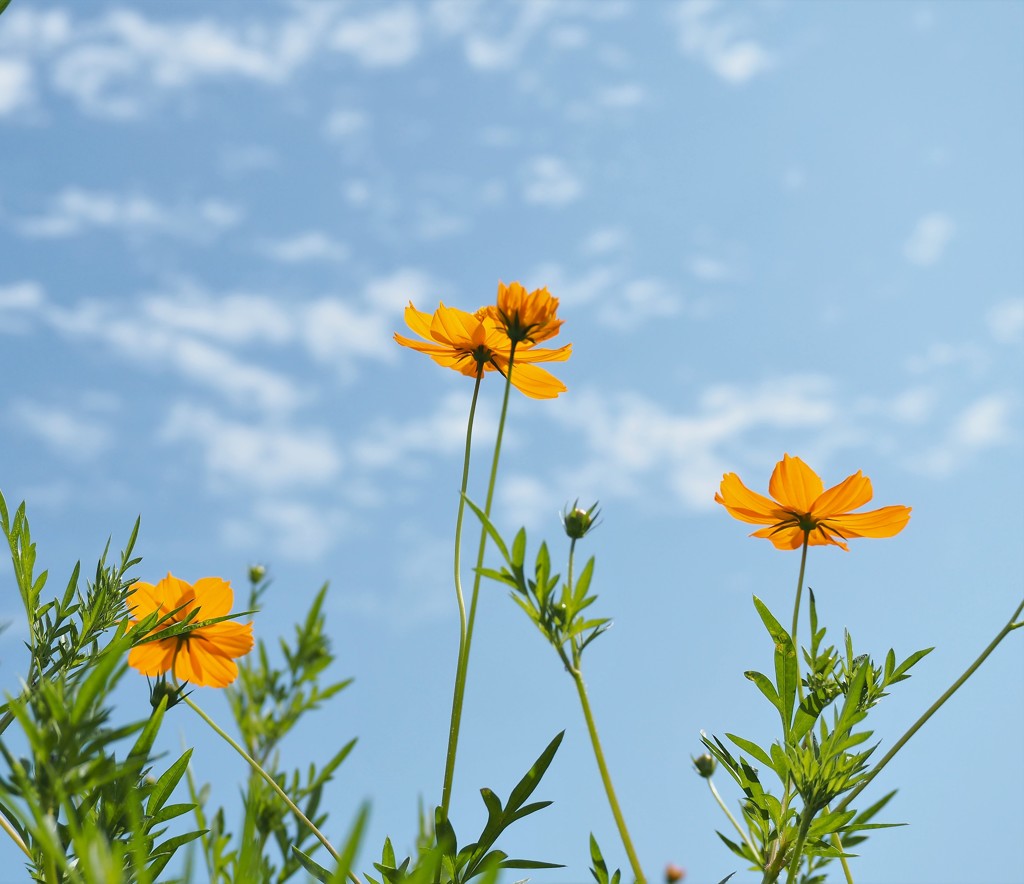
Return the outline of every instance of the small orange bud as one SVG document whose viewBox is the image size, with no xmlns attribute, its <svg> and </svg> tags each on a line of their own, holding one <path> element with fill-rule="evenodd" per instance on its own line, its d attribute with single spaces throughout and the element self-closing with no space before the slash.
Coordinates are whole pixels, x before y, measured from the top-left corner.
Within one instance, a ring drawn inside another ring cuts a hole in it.
<svg viewBox="0 0 1024 884">
<path fill-rule="evenodd" d="M 686 871 L 682 868 L 670 862 L 666 867 L 665 872 L 665 878 L 666 884 L 674 884 L 684 879 L 686 875 Z"/>
</svg>

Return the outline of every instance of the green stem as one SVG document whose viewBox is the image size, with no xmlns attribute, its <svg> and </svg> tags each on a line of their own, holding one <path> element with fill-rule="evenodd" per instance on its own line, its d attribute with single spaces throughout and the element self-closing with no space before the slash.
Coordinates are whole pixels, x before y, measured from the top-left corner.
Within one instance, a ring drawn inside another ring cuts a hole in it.
<svg viewBox="0 0 1024 884">
<path fill-rule="evenodd" d="M 929 719 L 973 674 L 1011 631 L 1024 625 L 1024 621 L 1016 621 L 1024 608 L 1024 600 L 1022 600 L 1007 623 L 973 663 L 967 669 L 925 712 L 894 745 L 862 781 L 840 803 L 836 808 L 836 812 L 842 812 Z"/>
<path fill-rule="evenodd" d="M 441 806 L 446 817 L 449 811 L 469 660 L 481 579 L 480 570 L 483 565 L 487 539 L 486 527 L 482 526 L 468 618 L 464 620 L 465 608 L 462 594 L 459 558 L 461 546 L 461 527 L 468 476 L 470 436 L 468 431 L 462 490 L 460 497 L 456 544 L 456 585 L 460 608 L 460 645 L 458 658 Z M 503 402 L 497 432 L 494 452 L 484 510 L 485 515 L 489 518 L 492 506 L 504 428 L 508 407 L 516 342 L 512 342 L 510 351 Z M 474 391 L 473 409 L 475 410 L 477 390 L 484 371 L 481 364 L 477 378 L 477 387 Z"/>
<path fill-rule="evenodd" d="M 802 854 L 802 850 L 814 815 L 810 813 L 805 805 L 801 815 L 801 821 L 796 841 L 794 845 L 792 859 L 788 870 L 787 879 L 787 884 L 792 884 L 798 872 L 803 859 Z"/>
<path fill-rule="evenodd" d="M 637 884 L 645 884 L 646 880 L 634 848 L 612 784 L 588 698 L 586 688 L 579 670 L 574 668 L 570 671 L 576 684 L 593 749 L 607 797 Z"/>
<path fill-rule="evenodd" d="M 757 859 L 758 864 L 763 862 L 760 852 L 751 841 L 748 833 L 744 831 L 735 818 L 731 813 L 721 797 L 711 778 L 709 776 L 706 781 L 717 803 L 728 818 L 741 838 Z"/>
<path fill-rule="evenodd" d="M 0 811 L 0 826 L 10 837 L 19 848 L 30 860 L 34 862 L 34 858 L 23 840 L 4 814 Z"/>
<path fill-rule="evenodd" d="M 792 619 L 791 635 L 797 666 L 797 690 L 799 701 L 803 702 L 803 694 L 800 673 L 800 648 L 797 638 L 798 622 L 809 542 L 809 532 L 805 531 L 796 593 Z"/>
<path fill-rule="evenodd" d="M 273 778 L 228 734 L 222 729 L 197 705 L 188 696 L 183 695 L 182 700 L 191 708 L 251 766 L 278 795 L 286 804 L 298 820 L 310 830 L 336 861 L 340 861 L 340 856 L 320 830 L 306 816 Z M 362 884 L 361 880 L 349 869 L 347 875 L 352 884 Z"/>
<path fill-rule="evenodd" d="M 456 526 L 454 560 L 454 581 L 459 610 L 460 626 L 458 655 L 447 751 L 444 774 L 441 805 L 446 817 L 450 802 L 459 735 L 468 661 L 468 636 L 466 610 L 461 581 L 461 541 L 470 463 L 475 414 L 483 372 L 482 366 L 478 371 L 468 418 L 463 470 Z"/>
</svg>

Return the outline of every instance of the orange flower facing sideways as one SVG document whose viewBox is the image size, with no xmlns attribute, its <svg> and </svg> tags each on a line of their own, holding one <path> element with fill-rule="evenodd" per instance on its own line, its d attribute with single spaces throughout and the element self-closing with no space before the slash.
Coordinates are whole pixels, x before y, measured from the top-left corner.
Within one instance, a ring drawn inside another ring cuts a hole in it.
<svg viewBox="0 0 1024 884">
<path fill-rule="evenodd" d="M 492 316 L 505 331 L 511 341 L 518 343 L 522 342 L 529 346 L 549 339 L 558 333 L 564 320 L 557 319 L 558 299 L 551 296 L 546 287 L 529 292 L 518 282 L 513 282 L 506 286 L 499 281 L 496 305 L 484 308 L 488 315 Z"/>
<path fill-rule="evenodd" d="M 911 507 L 896 505 L 859 513 L 851 512 L 871 501 L 873 494 L 871 481 L 859 471 L 825 491 L 821 478 L 799 458 L 787 455 L 776 465 L 769 483 L 770 499 L 748 489 L 734 472 L 725 474 L 715 499 L 735 518 L 745 522 L 768 526 L 753 532 L 751 536 L 769 539 L 779 549 L 800 549 L 806 537 L 809 545 L 836 545 L 847 551 L 846 539 L 861 537 L 881 538 L 893 536 L 903 530 L 910 517 Z"/>
<path fill-rule="evenodd" d="M 490 312 L 491 308 L 483 308 L 473 314 L 441 304 L 433 314 L 419 311 L 410 303 L 405 312 L 406 324 L 424 341 L 416 341 L 395 332 L 395 340 L 400 344 L 428 355 L 437 363 L 474 378 L 483 373 L 495 370 L 506 376 L 511 355 L 511 342 L 504 328 Z M 532 363 L 567 360 L 571 354 L 571 344 L 554 350 L 521 346 L 516 349 L 511 380 L 514 386 L 529 397 L 539 399 L 554 398 L 567 389 L 562 382 Z"/>
<path fill-rule="evenodd" d="M 206 626 L 201 626 L 174 637 L 141 643 L 130 650 L 128 663 L 146 676 L 157 676 L 171 671 L 178 680 L 200 686 L 223 687 L 234 681 L 239 672 L 234 659 L 248 654 L 254 643 L 251 623 L 243 624 L 230 621 L 223 621 Z M 196 612 L 193 623 L 225 616 L 231 612 L 233 593 L 229 583 L 219 578 L 202 578 L 192 585 L 169 574 L 156 585 L 136 581 L 126 601 L 136 623 L 155 612 L 162 618 L 179 608 L 177 612 L 157 626 L 154 631 L 159 631 L 184 621 L 192 610 Z"/>
</svg>

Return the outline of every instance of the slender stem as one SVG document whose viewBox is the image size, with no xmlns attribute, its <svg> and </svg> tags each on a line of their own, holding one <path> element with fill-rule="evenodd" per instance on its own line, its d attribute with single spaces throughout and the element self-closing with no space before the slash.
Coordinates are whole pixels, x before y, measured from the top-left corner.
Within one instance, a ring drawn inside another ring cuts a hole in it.
<svg viewBox="0 0 1024 884">
<path fill-rule="evenodd" d="M 799 699 L 802 703 L 803 697 L 802 685 L 800 675 L 800 648 L 797 637 L 799 615 L 809 542 L 809 532 L 805 531 L 796 593 L 792 619 L 791 638 L 796 656 L 797 672 L 797 691 Z"/>
<path fill-rule="evenodd" d="M 447 756 L 441 806 L 446 816 L 450 805 L 453 777 L 472 639 L 481 580 L 480 574 L 486 549 L 487 535 L 486 528 L 482 525 L 468 617 L 460 637 L 460 652 L 458 660 Z M 504 428 L 508 407 L 515 346 L 513 342 L 506 377 L 506 387 L 497 432 L 488 488 L 484 508 L 485 515 L 489 518 L 492 506 Z M 459 513 L 460 527 L 464 504 L 466 481 L 468 474 L 468 439 L 467 435 L 467 455 Z M 457 585 L 460 598 L 460 614 L 464 615 L 465 610 L 461 592 L 461 579 L 457 578 Z"/>
<path fill-rule="evenodd" d="M 646 880 L 634 848 L 612 784 L 584 683 L 580 671 L 574 668 L 571 673 L 576 684 L 593 749 L 608 800 L 637 884 L 645 884 Z"/>
<path fill-rule="evenodd" d="M 751 841 L 748 833 L 744 831 L 735 818 L 731 813 L 721 797 L 711 778 L 709 776 L 706 781 L 710 790 L 719 806 L 728 818 L 746 845 L 757 859 L 758 863 L 763 862 L 760 852 Z"/>
<path fill-rule="evenodd" d="M 973 674 L 1011 631 L 1024 625 L 1024 621 L 1016 621 L 1024 608 L 1024 600 L 1022 600 L 1007 623 L 973 663 L 967 669 L 925 712 L 902 736 L 870 772 L 840 803 L 836 808 L 836 812 L 842 812 L 929 719 Z"/>
<path fill-rule="evenodd" d="M 854 880 L 849 866 L 847 860 L 840 836 L 836 833 L 832 833 L 831 838 L 831 843 L 839 852 L 839 857 L 847 884 L 854 884 Z M 826 807 L 826 813 L 831 812 Z"/>
<path fill-rule="evenodd" d="M 10 837 L 26 856 L 33 862 L 34 858 L 23 840 L 4 814 L 0 812 L 0 826 Z"/>
<path fill-rule="evenodd" d="M 787 874 L 787 884 L 792 884 L 798 872 L 803 859 L 802 853 L 803 845 L 806 839 L 812 820 L 813 815 L 808 813 L 808 809 L 805 805 L 801 815 L 801 821 L 793 851 L 792 859 Z"/>
<path fill-rule="evenodd" d="M 340 861 L 340 855 L 313 822 L 309 820 L 275 780 L 228 734 L 221 728 L 197 705 L 187 696 L 183 695 L 182 700 L 191 708 L 250 765 L 281 798 L 300 822 L 310 830 L 336 861 Z M 363 884 L 357 875 L 349 870 L 348 877 L 352 884 Z"/>
<path fill-rule="evenodd" d="M 463 470 L 456 524 L 454 563 L 454 581 L 459 610 L 460 629 L 456 673 L 444 774 L 441 806 L 447 817 L 451 795 L 459 735 L 468 661 L 468 636 L 466 610 L 461 581 L 461 541 L 470 463 L 475 414 L 483 371 L 482 366 L 478 371 L 468 418 Z"/>
</svg>

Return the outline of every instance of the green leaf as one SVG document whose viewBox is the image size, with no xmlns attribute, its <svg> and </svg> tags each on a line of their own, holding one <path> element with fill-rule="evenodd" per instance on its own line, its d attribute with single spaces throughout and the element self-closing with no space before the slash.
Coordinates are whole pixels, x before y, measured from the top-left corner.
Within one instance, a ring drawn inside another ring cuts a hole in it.
<svg viewBox="0 0 1024 884">
<path fill-rule="evenodd" d="M 514 562 L 511 558 L 507 547 L 501 536 L 486 514 L 463 493 L 462 498 L 477 516 L 487 533 L 495 543 L 505 559 L 511 566 Z M 525 533 L 521 531 L 524 535 L 524 547 L 525 545 Z M 518 542 L 518 534 L 516 539 Z"/>
<path fill-rule="evenodd" d="M 312 859 L 293 844 L 291 847 L 293 853 L 306 871 L 319 882 L 326 882 L 330 881 L 332 877 L 332 873 Z"/>
<path fill-rule="evenodd" d="M 564 736 L 564 729 L 554 737 L 530 769 L 512 791 L 506 805 L 506 812 L 516 813 L 536 788 L 551 762 Z"/>
<path fill-rule="evenodd" d="M 775 645 L 775 658 L 776 682 L 779 699 L 779 709 L 783 724 L 784 736 L 788 740 L 797 692 L 798 671 L 797 658 L 792 639 L 763 603 L 755 595 L 754 604 Z"/>
<path fill-rule="evenodd" d="M 769 755 L 757 744 L 749 740 L 734 735 L 730 733 L 725 734 L 733 743 L 756 759 L 770 768 L 775 769 L 775 764 Z"/>
<path fill-rule="evenodd" d="M 754 671 L 746 671 L 743 676 L 752 681 L 772 704 L 784 719 L 784 715 L 782 705 L 778 695 L 772 683 L 764 674 Z"/>
</svg>

